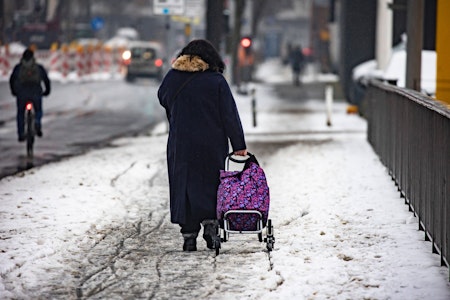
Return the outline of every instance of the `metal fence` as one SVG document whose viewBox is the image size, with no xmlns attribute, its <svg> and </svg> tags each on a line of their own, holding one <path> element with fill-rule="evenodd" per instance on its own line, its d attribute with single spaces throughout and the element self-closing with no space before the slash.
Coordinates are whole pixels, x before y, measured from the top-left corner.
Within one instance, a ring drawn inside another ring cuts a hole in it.
<svg viewBox="0 0 450 300">
<path fill-rule="evenodd" d="M 439 254 L 441 258 L 441 264 L 449 267 L 450 251 L 450 110 L 442 104 L 418 92 L 382 83 L 378 81 L 374 81 L 369 84 L 366 96 L 367 103 L 368 139 L 384 165 L 388 168 L 391 176 L 398 188 L 401 197 L 405 197 L 405 202 L 419 219 L 419 229 L 425 231 L 425 239 L 431 241 L 433 252 Z"/>
</svg>

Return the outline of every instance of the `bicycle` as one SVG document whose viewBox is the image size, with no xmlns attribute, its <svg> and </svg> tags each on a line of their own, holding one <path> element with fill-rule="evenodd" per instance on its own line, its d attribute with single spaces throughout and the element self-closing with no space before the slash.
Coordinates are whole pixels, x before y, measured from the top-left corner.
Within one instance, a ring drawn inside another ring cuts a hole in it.
<svg viewBox="0 0 450 300">
<path fill-rule="evenodd" d="M 25 131 L 27 158 L 32 159 L 33 157 L 33 148 L 36 131 L 35 133 L 35 113 L 33 104 L 31 101 L 27 101 L 25 108 Z"/>
</svg>

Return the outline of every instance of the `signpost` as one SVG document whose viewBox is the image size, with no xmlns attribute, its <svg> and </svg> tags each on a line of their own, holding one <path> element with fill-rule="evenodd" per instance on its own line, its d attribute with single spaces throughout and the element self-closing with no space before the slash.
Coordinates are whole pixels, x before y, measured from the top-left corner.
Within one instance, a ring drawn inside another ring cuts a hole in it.
<svg viewBox="0 0 450 300">
<path fill-rule="evenodd" d="M 94 31 L 98 31 L 104 27 L 104 19 L 100 17 L 96 17 L 91 20 L 91 27 Z"/>
<path fill-rule="evenodd" d="M 159 15 L 183 15 L 185 11 L 185 0 L 153 0 L 153 10 L 154 14 Z"/>
<path fill-rule="evenodd" d="M 159 15 L 173 15 L 191 17 L 198 17 L 204 15 L 205 4 L 204 0 L 153 0 L 153 10 L 154 14 Z"/>
</svg>

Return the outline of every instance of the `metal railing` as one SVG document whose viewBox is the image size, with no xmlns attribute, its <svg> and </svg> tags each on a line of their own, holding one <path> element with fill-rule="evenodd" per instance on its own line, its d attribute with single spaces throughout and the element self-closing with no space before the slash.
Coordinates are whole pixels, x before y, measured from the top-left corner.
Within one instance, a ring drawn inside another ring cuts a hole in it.
<svg viewBox="0 0 450 300">
<path fill-rule="evenodd" d="M 441 264 L 449 267 L 450 251 L 450 110 L 442 104 L 422 94 L 412 90 L 401 88 L 378 81 L 372 81 L 369 85 L 366 92 L 368 128 L 368 139 L 373 148 L 389 171 L 398 188 L 401 197 L 405 197 L 405 202 L 418 218 L 419 222 L 419 229 L 425 231 L 425 239 L 431 241 L 433 252 L 439 254 L 441 258 Z"/>
</svg>

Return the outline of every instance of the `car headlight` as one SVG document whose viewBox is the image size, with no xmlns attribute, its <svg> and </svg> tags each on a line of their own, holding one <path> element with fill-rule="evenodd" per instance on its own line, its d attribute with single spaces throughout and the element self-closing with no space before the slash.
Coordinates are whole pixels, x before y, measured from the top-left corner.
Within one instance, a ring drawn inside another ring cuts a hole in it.
<svg viewBox="0 0 450 300">
<path fill-rule="evenodd" d="M 126 61 L 131 59 L 131 52 L 128 50 L 127 50 L 123 52 L 122 54 L 122 58 L 125 62 Z"/>
</svg>

